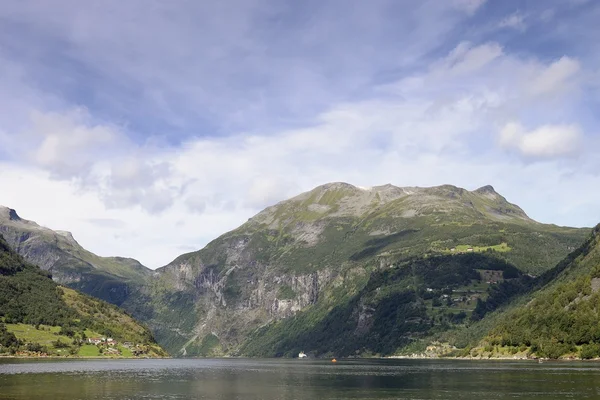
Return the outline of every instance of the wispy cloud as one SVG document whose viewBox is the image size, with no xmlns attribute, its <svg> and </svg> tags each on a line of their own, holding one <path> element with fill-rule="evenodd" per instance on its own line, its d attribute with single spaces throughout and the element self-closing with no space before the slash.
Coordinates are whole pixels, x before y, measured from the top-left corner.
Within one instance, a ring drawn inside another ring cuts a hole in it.
<svg viewBox="0 0 600 400">
<path fill-rule="evenodd" d="M 456 7 L 465 11 L 469 14 L 471 15 L 473 14 L 483 6 L 486 2 L 486 0 L 453 0 L 454 3 Z"/>
<path fill-rule="evenodd" d="M 506 17 L 500 21 L 499 26 L 501 28 L 509 28 L 517 30 L 523 32 L 527 29 L 527 25 L 525 21 L 526 19 L 525 15 L 521 14 L 520 12 L 516 12 Z"/>
</svg>

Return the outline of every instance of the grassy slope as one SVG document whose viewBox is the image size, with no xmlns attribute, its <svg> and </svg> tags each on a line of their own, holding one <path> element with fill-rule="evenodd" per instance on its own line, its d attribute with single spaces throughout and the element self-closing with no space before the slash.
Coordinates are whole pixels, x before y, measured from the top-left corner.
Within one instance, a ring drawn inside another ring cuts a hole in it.
<svg viewBox="0 0 600 400">
<path fill-rule="evenodd" d="M 19 323 L 17 324 L 5 324 L 7 331 L 13 333 L 19 340 L 23 342 L 20 353 L 26 356 L 28 344 L 38 344 L 44 349 L 43 352 L 50 355 L 65 356 L 90 357 L 133 357 L 132 350 L 122 344 L 122 341 L 115 346 L 89 344 L 85 343 L 75 346 L 72 345 L 74 338 L 60 333 L 61 327 L 42 325 L 37 326 Z M 153 344 L 143 345 L 144 353 L 142 356 L 147 357 L 164 356 L 165 354 L 157 345 Z M 93 330 L 85 329 L 85 333 L 86 337 L 93 338 L 102 337 L 102 334 Z M 113 347 L 119 350 L 119 354 L 109 354 L 104 351 L 110 347 Z M 70 346 L 64 347 L 56 346 L 57 340 Z M 141 342 L 132 342 L 137 344 Z"/>
<path fill-rule="evenodd" d="M 166 354 L 154 341 L 150 332 L 121 311 L 115 306 L 81 294 L 73 290 L 59 286 L 51 280 L 47 273 L 28 263 L 10 249 L 4 240 L 0 235 L 0 321 L 2 334 L 8 333 L 1 344 L 0 352 L 9 353 L 45 353 L 59 355 L 78 353 L 82 342 L 88 337 L 112 337 L 121 342 L 127 341 L 139 344 L 147 356 L 162 356 Z M 12 333 L 21 342 L 15 343 L 10 338 Z"/>
</svg>

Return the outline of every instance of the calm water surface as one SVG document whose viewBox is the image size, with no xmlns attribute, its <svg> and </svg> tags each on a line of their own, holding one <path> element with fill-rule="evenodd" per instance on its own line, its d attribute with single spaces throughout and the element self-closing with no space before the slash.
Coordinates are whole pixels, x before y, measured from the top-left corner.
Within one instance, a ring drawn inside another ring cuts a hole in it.
<svg viewBox="0 0 600 400">
<path fill-rule="evenodd" d="M 340 360 L 337 364 L 314 360 L 249 360 L 243 359 L 217 360 L 113 360 L 65 361 L 0 360 L 0 399 L 260 399 L 269 400 L 282 399 L 297 400 L 312 399 L 462 399 L 466 400 L 513 399 L 600 399 L 600 363 L 565 363 L 501 362 L 405 360 Z"/>
</svg>

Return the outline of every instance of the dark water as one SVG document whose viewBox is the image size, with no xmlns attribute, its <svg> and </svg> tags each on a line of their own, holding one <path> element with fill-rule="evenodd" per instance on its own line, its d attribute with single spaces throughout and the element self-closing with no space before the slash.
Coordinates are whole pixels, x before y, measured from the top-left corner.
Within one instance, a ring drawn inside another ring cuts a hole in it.
<svg viewBox="0 0 600 400">
<path fill-rule="evenodd" d="M 502 362 L 403 360 L 340 360 L 336 365 L 326 361 L 304 360 L 227 360 L 122 360 L 66 361 L 0 360 L 0 399 L 258 399 L 270 400 L 281 399 L 462 399 L 466 400 L 513 399 L 600 399 L 600 363 L 564 363 Z"/>
</svg>

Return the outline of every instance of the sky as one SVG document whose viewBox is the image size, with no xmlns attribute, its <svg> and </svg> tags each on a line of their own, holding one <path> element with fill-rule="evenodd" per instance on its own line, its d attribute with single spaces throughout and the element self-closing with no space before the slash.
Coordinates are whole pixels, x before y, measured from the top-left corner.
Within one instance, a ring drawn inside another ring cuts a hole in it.
<svg viewBox="0 0 600 400">
<path fill-rule="evenodd" d="M 20 216 L 56 230 L 70 230 L 82 246 L 98 254 L 134 257 L 152 269 L 166 264 L 182 253 L 197 250 L 220 235 L 236 227 L 267 206 L 328 182 L 342 181 L 358 185 L 429 186 L 451 184 L 471 190 L 488 184 L 540 222 L 572 226 L 592 226 L 600 222 L 600 7 L 599 0 L 406 0 L 225 0 L 221 1 L 155 0 L 1 0 L 0 23 L 0 204 L 17 210 Z"/>
</svg>

